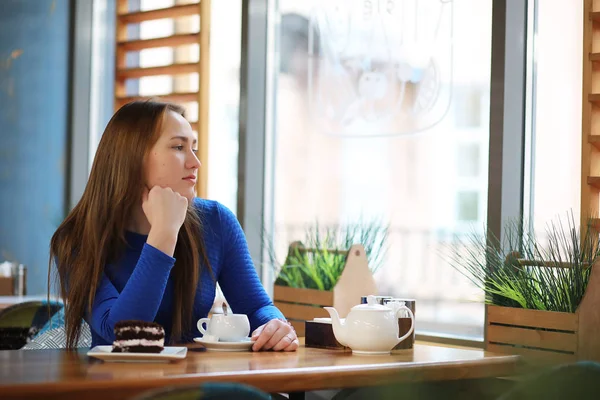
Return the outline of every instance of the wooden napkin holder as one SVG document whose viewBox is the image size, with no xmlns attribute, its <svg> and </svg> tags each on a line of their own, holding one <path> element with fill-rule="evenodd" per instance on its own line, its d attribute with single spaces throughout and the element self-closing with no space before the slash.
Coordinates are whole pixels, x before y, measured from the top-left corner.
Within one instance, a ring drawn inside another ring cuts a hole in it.
<svg viewBox="0 0 600 400">
<path fill-rule="evenodd" d="M 12 277 L 0 277 L 0 296 L 12 296 L 14 293 L 14 278 Z"/>
<path fill-rule="evenodd" d="M 336 340 L 331 322 L 310 321 L 306 320 L 305 323 L 305 347 L 311 347 L 327 349 L 337 349 L 344 350 L 349 348 L 342 345 Z"/>
</svg>

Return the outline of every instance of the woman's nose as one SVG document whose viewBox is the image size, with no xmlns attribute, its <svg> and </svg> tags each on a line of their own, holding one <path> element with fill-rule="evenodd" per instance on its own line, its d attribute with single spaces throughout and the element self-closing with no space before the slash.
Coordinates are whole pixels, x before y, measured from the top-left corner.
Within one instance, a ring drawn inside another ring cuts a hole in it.
<svg viewBox="0 0 600 400">
<path fill-rule="evenodd" d="M 200 168 L 202 164 L 198 158 L 195 153 L 192 152 L 190 157 L 188 159 L 187 164 L 187 168 L 192 168 L 196 169 Z"/>
</svg>

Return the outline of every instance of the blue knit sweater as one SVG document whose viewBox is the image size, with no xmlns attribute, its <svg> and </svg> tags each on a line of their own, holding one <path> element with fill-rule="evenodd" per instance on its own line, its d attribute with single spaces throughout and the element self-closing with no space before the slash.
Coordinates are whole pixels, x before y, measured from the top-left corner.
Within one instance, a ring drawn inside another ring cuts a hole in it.
<svg viewBox="0 0 600 400">
<path fill-rule="evenodd" d="M 95 297 L 91 315 L 86 318 L 92 333 L 92 346 L 112 343 L 114 339 L 114 324 L 121 320 L 135 320 L 154 321 L 165 327 L 166 343 L 169 340 L 172 322 L 173 280 L 170 275 L 176 259 L 145 243 L 148 236 L 127 231 L 126 236 L 128 247 L 118 262 L 107 265 Z M 284 318 L 280 311 L 272 304 L 259 279 L 251 259 L 244 234 L 234 214 L 218 202 L 195 198 L 194 205 L 198 210 L 203 224 L 204 243 L 212 270 L 233 312 L 248 315 L 252 331 L 274 318 Z M 182 335 L 182 341 L 189 342 L 200 334 L 196 326 L 196 320 L 206 317 L 212 306 L 215 295 L 216 285 L 206 268 L 202 268 L 193 309 L 192 329 Z"/>
</svg>

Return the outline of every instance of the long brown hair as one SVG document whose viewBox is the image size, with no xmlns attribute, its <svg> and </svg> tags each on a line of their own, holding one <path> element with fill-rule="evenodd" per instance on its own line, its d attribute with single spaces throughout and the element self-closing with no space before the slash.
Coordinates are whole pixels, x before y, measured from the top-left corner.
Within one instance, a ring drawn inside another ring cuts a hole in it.
<svg viewBox="0 0 600 400">
<path fill-rule="evenodd" d="M 171 111 L 184 115 L 184 109 L 176 105 L 152 101 L 140 101 L 127 104 L 118 110 L 109 122 L 99 143 L 87 185 L 81 199 L 54 233 L 50 243 L 50 258 L 48 276 L 48 290 L 50 294 L 52 263 L 56 265 L 60 294 L 65 303 L 65 325 L 68 349 L 74 348 L 81 332 L 81 322 L 86 313 L 90 314 L 95 295 L 106 264 L 117 261 L 124 251 L 126 244 L 125 234 L 129 218 L 136 207 L 140 207 L 145 184 L 143 166 L 145 157 L 159 138 L 165 113 Z M 202 228 L 200 218 L 190 202 L 184 223 L 179 232 L 174 255 L 176 262 L 172 272 L 174 283 L 174 297 L 172 313 L 171 342 L 175 341 L 191 324 L 194 299 L 199 278 L 200 261 L 211 272 L 202 236 Z"/>
</svg>

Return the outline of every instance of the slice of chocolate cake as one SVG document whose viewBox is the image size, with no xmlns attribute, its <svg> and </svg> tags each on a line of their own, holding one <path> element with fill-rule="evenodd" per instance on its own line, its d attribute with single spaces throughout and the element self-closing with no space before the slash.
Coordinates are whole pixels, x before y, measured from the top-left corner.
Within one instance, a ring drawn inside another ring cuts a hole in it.
<svg viewBox="0 0 600 400">
<path fill-rule="evenodd" d="M 150 353 L 160 353 L 164 347 L 165 332 L 162 326 L 154 322 L 150 322 L 130 320 L 116 322 L 114 329 L 115 337 L 112 352 Z"/>
</svg>

